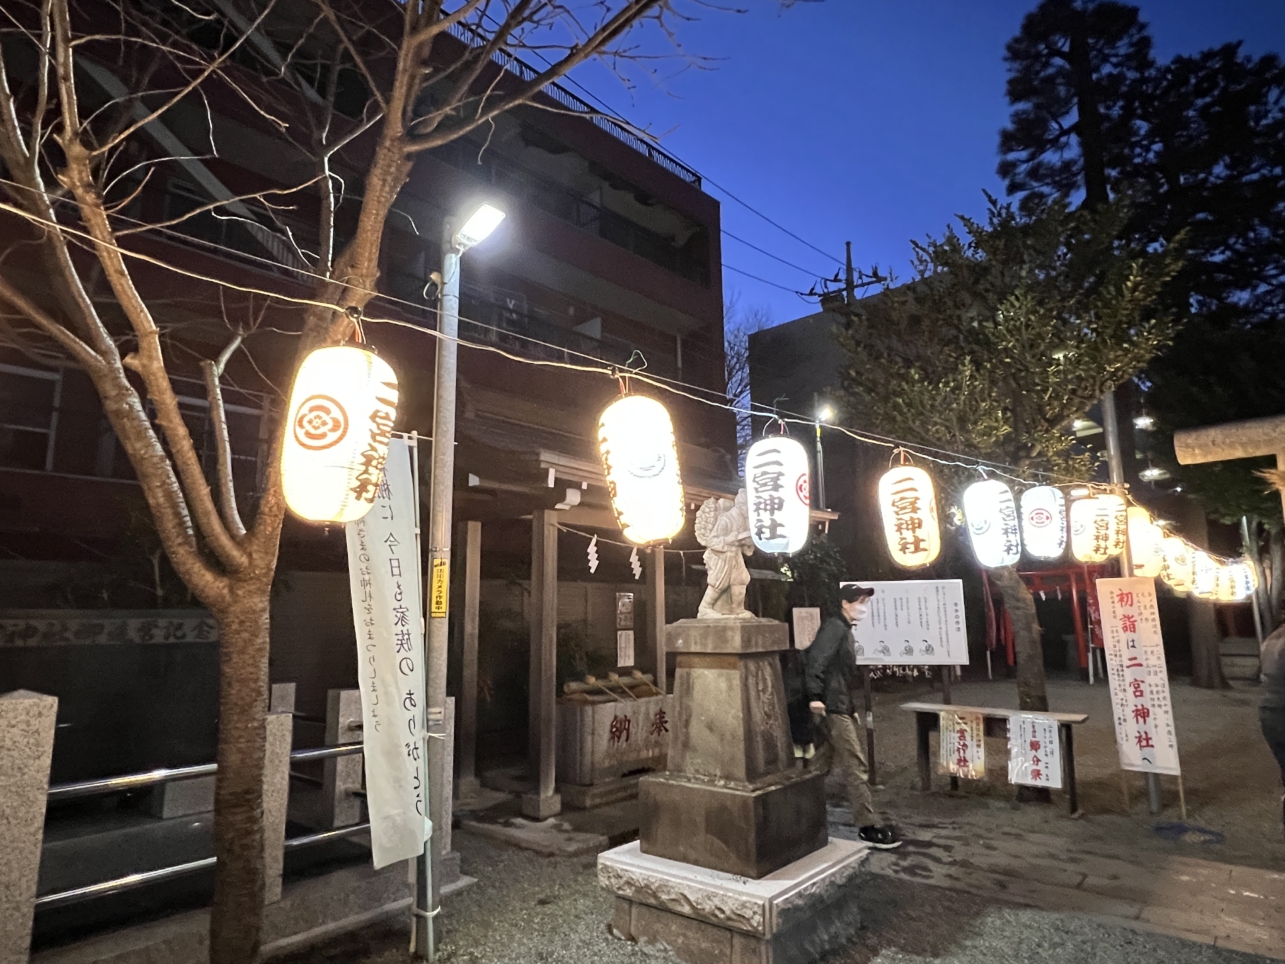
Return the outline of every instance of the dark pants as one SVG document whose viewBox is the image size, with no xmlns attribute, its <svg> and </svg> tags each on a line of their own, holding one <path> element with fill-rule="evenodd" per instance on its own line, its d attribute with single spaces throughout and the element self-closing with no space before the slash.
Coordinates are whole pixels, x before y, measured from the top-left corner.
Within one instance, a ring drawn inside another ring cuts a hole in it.
<svg viewBox="0 0 1285 964">
<path fill-rule="evenodd" d="M 1285 708 L 1276 708 L 1260 707 L 1260 714 L 1261 727 L 1265 738 L 1274 755 L 1281 770 L 1282 781 L 1285 785 Z"/>
<path fill-rule="evenodd" d="M 788 702 L 787 712 L 792 743 L 798 746 L 805 746 L 814 742 L 812 715 L 805 700 L 800 699 Z"/>
</svg>

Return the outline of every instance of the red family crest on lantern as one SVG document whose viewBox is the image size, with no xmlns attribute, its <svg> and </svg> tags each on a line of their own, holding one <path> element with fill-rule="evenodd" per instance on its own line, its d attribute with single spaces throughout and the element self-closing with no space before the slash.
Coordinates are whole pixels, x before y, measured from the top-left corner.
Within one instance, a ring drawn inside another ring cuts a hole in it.
<svg viewBox="0 0 1285 964">
<path fill-rule="evenodd" d="M 361 519 L 373 505 L 382 477 L 399 398 L 397 377 L 386 361 L 363 347 L 341 346 L 315 350 L 304 359 L 295 378 L 287 410 L 287 422 L 282 455 L 282 486 L 288 507 L 297 515 L 309 521 L 342 523 Z"/>
<path fill-rule="evenodd" d="M 926 471 L 910 464 L 891 467 L 878 482 L 878 499 L 886 540 L 892 559 L 897 565 L 910 569 L 921 568 L 935 561 L 941 551 L 941 536 L 933 481 Z"/>
<path fill-rule="evenodd" d="M 1022 536 L 1026 552 L 1035 559 L 1054 560 L 1060 558 L 1065 550 L 1067 535 L 1067 516 L 1065 498 L 1058 488 L 1051 486 L 1035 486 L 1022 492 L 1020 500 Z"/>
<path fill-rule="evenodd" d="M 809 468 L 807 452 L 800 443 L 786 435 L 772 435 L 757 440 L 749 449 L 746 456 L 745 472 L 751 539 L 763 552 L 792 554 L 802 549 L 808 540 L 810 524 L 809 495 Z"/>
</svg>

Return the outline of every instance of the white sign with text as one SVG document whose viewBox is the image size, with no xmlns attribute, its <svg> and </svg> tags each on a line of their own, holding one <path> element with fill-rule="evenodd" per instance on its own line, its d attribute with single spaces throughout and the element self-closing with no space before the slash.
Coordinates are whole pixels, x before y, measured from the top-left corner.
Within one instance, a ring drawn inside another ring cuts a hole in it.
<svg viewBox="0 0 1285 964">
<path fill-rule="evenodd" d="M 852 633 L 856 649 L 857 663 L 865 665 L 968 665 L 968 660 L 962 580 L 905 580 L 904 581 L 844 582 L 840 586 L 858 584 L 875 590 L 866 613 L 853 627 Z"/>
<path fill-rule="evenodd" d="M 1013 784 L 1058 789 L 1062 788 L 1062 768 L 1058 724 L 1053 718 L 1038 714 L 1021 713 L 1011 716 L 1009 723 L 1009 782 Z"/>
</svg>

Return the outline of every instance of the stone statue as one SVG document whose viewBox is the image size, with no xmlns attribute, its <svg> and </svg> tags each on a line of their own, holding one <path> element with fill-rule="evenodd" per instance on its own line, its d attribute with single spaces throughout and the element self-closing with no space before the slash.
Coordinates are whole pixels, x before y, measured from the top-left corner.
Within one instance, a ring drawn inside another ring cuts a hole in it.
<svg viewBox="0 0 1285 964">
<path fill-rule="evenodd" d="M 746 492 L 742 488 L 733 500 L 714 498 L 707 499 L 698 511 L 694 525 L 696 539 L 706 547 L 703 557 L 707 572 L 707 588 L 698 609 L 697 618 L 754 618 L 743 606 L 750 576 L 743 557 L 752 555 L 754 548 L 750 533 Z"/>
</svg>

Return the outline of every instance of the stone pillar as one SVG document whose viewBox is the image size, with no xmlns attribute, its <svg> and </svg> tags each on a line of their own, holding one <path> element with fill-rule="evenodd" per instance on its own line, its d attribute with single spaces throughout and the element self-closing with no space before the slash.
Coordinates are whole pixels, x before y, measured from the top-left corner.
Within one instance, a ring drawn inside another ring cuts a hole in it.
<svg viewBox="0 0 1285 964">
<path fill-rule="evenodd" d="M 538 510 L 533 514 L 532 533 L 532 569 L 530 619 L 529 732 L 529 766 L 536 785 L 534 793 L 524 795 L 521 804 L 522 813 L 530 818 L 543 819 L 561 813 L 561 798 L 555 791 L 556 743 L 556 676 L 558 595 L 557 574 L 558 569 L 557 514 L 556 510 Z"/>
<path fill-rule="evenodd" d="M 322 777 L 319 782 L 307 776 L 295 780 L 289 804 L 290 819 L 316 829 L 333 829 L 359 823 L 362 815 L 361 799 L 353 792 L 361 790 L 364 765 L 362 753 L 322 760 Z M 363 719 L 359 689 L 333 689 L 328 691 L 324 745 L 330 746 L 363 741 Z"/>
<path fill-rule="evenodd" d="M 667 647 L 677 658 L 667 773 L 642 777 L 639 787 L 641 852 L 756 880 L 827 845 L 824 774 L 794 765 L 779 656 L 788 646 L 788 627 L 772 619 L 723 619 L 685 619 L 667 627 Z"/>
<path fill-rule="evenodd" d="M 462 622 L 462 668 L 459 701 L 458 736 L 456 744 L 457 768 L 456 796 L 465 798 L 476 794 L 480 789 L 476 771 L 478 650 L 480 599 L 481 521 L 469 521 L 461 524 L 462 536 L 458 541 L 464 548 L 464 575 Z"/>
<path fill-rule="evenodd" d="M 271 684 L 270 691 L 269 712 L 293 714 L 296 703 L 296 684 L 292 682 Z"/>
<path fill-rule="evenodd" d="M 290 781 L 289 772 L 293 733 L 293 717 L 291 712 L 272 712 L 266 718 L 266 747 L 263 786 L 265 892 L 265 903 L 274 903 L 281 899 L 284 849 Z M 293 697 L 293 684 L 288 684 Z"/>
<path fill-rule="evenodd" d="M 27 964 L 42 845 L 44 823 L 58 702 L 55 698 L 20 689 L 0 697 L 0 964 Z"/>
</svg>

